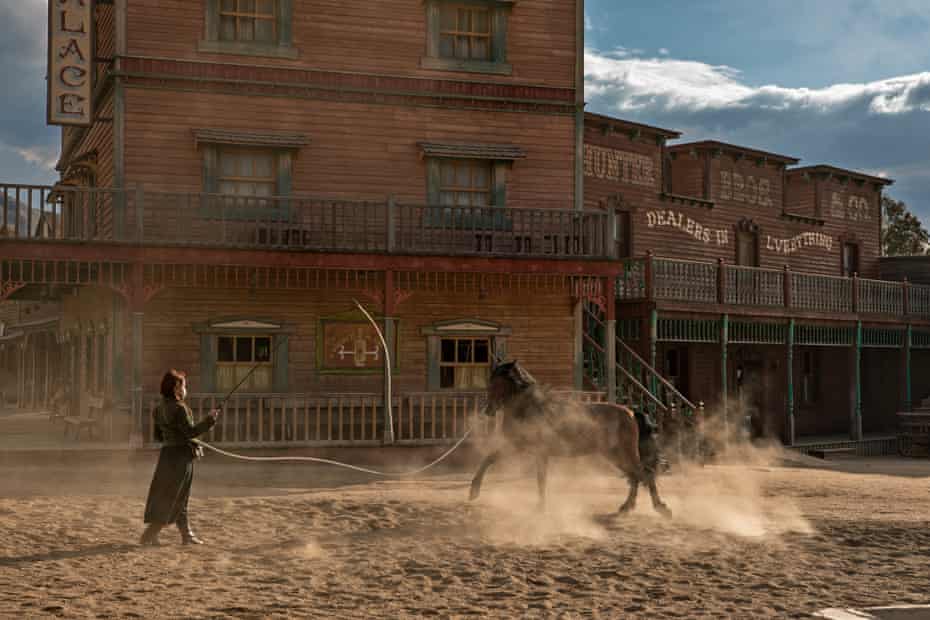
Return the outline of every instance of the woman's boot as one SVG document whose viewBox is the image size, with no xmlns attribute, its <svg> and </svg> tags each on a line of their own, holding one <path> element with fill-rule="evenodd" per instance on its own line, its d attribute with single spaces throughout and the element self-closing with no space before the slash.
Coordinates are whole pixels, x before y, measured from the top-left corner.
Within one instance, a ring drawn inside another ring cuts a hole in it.
<svg viewBox="0 0 930 620">
<path fill-rule="evenodd" d="M 187 514 L 182 512 L 177 521 L 177 525 L 182 537 L 182 544 L 188 545 L 189 544 L 193 544 L 197 545 L 204 544 L 204 541 L 200 539 L 191 531 Z"/>
<path fill-rule="evenodd" d="M 163 524 L 153 522 L 148 525 L 140 540 L 140 545 L 153 546 L 159 546 L 158 535 L 163 526 Z"/>
</svg>

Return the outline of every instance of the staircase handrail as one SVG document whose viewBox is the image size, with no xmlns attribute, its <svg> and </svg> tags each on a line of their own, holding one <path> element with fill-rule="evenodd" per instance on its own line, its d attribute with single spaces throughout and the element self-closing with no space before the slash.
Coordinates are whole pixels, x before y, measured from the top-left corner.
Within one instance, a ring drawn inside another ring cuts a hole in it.
<svg viewBox="0 0 930 620">
<path fill-rule="evenodd" d="M 647 371 L 651 378 L 655 379 L 660 383 L 678 399 L 682 402 L 683 408 L 687 407 L 693 413 L 697 411 L 698 407 L 688 399 L 672 384 L 651 366 L 628 345 L 623 340 L 618 337 L 617 342 L 618 346 L 624 351 L 631 355 Z M 618 368 L 623 368 L 622 364 L 618 364 Z"/>
</svg>

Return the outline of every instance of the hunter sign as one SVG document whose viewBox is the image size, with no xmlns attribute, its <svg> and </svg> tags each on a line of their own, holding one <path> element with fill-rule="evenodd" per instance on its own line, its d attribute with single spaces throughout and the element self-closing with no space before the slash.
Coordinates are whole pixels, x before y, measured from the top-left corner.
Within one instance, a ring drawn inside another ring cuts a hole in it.
<svg viewBox="0 0 930 620">
<path fill-rule="evenodd" d="M 93 118 L 92 101 L 92 91 L 94 79 L 94 0 L 49 0 L 48 75 L 47 123 L 53 125 L 90 126 Z"/>
</svg>

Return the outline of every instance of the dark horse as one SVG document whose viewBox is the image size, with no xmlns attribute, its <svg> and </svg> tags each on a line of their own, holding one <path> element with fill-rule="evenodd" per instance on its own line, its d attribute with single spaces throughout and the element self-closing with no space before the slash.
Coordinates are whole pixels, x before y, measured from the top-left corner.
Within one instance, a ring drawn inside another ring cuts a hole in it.
<svg viewBox="0 0 930 620">
<path fill-rule="evenodd" d="M 595 454 L 605 457 L 625 474 L 630 486 L 629 495 L 617 512 L 624 513 L 634 508 L 639 484 L 645 484 L 649 488 L 654 510 L 668 517 L 671 512 L 658 495 L 655 478 L 659 459 L 654 425 L 640 414 L 626 407 L 613 404 L 579 404 L 556 398 L 538 384 L 527 371 L 515 361 L 494 366 L 488 388 L 488 402 L 484 413 L 490 417 L 503 408 L 505 414 L 501 430 L 508 446 L 516 451 L 528 453 L 536 458 L 540 506 L 545 504 L 548 459 L 557 456 L 577 457 Z M 484 458 L 471 484 L 470 500 L 479 496 L 483 478 L 489 467 L 499 459 L 504 448 L 499 448 Z"/>
</svg>

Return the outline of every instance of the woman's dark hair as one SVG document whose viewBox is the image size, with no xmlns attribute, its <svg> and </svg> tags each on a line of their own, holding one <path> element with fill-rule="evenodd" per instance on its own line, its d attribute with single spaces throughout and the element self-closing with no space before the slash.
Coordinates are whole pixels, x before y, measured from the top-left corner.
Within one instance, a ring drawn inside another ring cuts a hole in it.
<svg viewBox="0 0 930 620">
<path fill-rule="evenodd" d="M 182 400 L 182 387 L 186 379 L 186 372 L 170 369 L 164 376 L 161 382 L 160 391 L 165 398 L 179 401 Z"/>
</svg>

